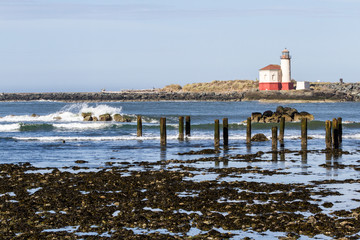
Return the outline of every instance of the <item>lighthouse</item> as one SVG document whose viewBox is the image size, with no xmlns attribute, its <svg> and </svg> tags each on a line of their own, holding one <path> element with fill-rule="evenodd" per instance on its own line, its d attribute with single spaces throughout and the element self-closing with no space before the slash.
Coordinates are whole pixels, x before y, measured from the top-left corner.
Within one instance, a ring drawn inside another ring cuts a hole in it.
<svg viewBox="0 0 360 240">
<path fill-rule="evenodd" d="M 282 51 L 281 60 L 281 65 L 280 63 L 282 75 L 281 88 L 283 90 L 289 90 L 293 89 L 293 87 L 291 81 L 291 57 L 289 52 L 286 48 Z"/>
<path fill-rule="evenodd" d="M 289 51 L 285 48 L 282 52 L 280 65 L 272 64 L 260 69 L 259 74 L 259 90 L 293 90 L 293 85 L 291 81 L 291 57 Z"/>
</svg>

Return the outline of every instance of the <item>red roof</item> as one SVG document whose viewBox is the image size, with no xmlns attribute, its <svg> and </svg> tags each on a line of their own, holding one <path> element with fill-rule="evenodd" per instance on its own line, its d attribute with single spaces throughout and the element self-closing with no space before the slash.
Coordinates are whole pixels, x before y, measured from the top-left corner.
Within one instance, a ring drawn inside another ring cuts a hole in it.
<svg viewBox="0 0 360 240">
<path fill-rule="evenodd" d="M 281 70 L 281 66 L 279 65 L 271 64 L 265 67 L 260 69 L 261 70 Z"/>
</svg>

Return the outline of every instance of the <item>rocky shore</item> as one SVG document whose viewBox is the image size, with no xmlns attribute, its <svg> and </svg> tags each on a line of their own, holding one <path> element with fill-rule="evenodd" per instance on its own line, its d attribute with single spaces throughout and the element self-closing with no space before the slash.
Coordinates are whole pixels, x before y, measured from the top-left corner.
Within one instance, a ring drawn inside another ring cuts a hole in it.
<svg viewBox="0 0 360 240">
<path fill-rule="evenodd" d="M 259 91 L 255 89 L 238 92 L 229 92 L 225 93 L 211 92 L 180 92 L 149 91 L 141 92 L 133 91 L 111 92 L 76 92 L 72 93 L 66 92 L 42 93 L 0 93 L 0 101 L 37 101 L 41 100 L 56 101 L 72 102 L 95 101 L 99 102 L 104 101 L 250 101 L 254 100 L 271 101 L 360 101 L 360 83 L 352 83 L 350 84 L 329 84 L 320 88 L 314 88 L 313 90 L 273 91 Z"/>
<path fill-rule="evenodd" d="M 264 177 L 274 175 L 280 178 L 290 174 L 286 171 L 269 169 L 249 165 L 244 167 L 206 168 L 197 169 L 189 164 L 197 164 L 222 162 L 226 166 L 228 161 L 251 163 L 268 161 L 263 158 L 274 153 L 259 152 L 255 154 L 239 155 L 231 155 L 227 157 L 201 157 L 190 160 L 172 160 L 153 162 L 116 162 L 114 158 L 103 167 L 89 171 L 84 160 L 77 160 L 62 168 L 36 168 L 29 163 L 17 164 L 0 164 L 0 234 L 3 239 L 178 239 L 254 239 L 258 236 L 268 234 L 278 235 L 280 239 L 297 239 L 303 236 L 312 238 L 317 236 L 336 239 L 359 239 L 360 224 L 359 220 L 360 208 L 331 210 L 335 203 L 327 201 L 331 197 L 339 197 L 340 193 L 334 189 L 317 188 L 321 184 L 351 184 L 358 185 L 360 181 L 351 179 L 342 181 L 328 180 L 311 182 L 307 184 L 281 183 L 271 183 L 240 180 L 243 175 L 250 174 Z M 218 180 L 196 180 L 197 174 L 219 174 Z M 301 153 L 285 150 L 288 155 Z M 347 166 L 359 170 L 359 166 Z M 244 235 L 256 237 L 241 237 Z M 330 166 L 320 165 L 326 168 Z"/>
</svg>

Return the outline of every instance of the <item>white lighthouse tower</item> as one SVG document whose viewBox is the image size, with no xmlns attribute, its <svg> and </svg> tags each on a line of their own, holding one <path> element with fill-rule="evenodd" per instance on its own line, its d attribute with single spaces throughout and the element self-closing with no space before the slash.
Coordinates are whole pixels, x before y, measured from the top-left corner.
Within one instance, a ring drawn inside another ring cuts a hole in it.
<svg viewBox="0 0 360 240">
<path fill-rule="evenodd" d="M 293 89 L 293 85 L 291 81 L 291 61 L 290 63 L 291 57 L 288 50 L 285 48 L 282 52 L 281 61 L 281 65 L 280 63 L 282 75 L 281 85 L 281 89 L 284 90 L 289 90 Z"/>
</svg>

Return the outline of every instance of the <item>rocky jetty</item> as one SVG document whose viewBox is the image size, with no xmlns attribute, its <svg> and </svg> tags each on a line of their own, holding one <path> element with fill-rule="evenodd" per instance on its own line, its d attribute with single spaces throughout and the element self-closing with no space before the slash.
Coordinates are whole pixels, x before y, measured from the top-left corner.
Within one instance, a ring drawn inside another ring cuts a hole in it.
<svg viewBox="0 0 360 240">
<path fill-rule="evenodd" d="M 314 116 L 313 115 L 309 113 L 304 111 L 300 112 L 298 112 L 298 110 L 294 108 L 278 106 L 275 112 L 268 110 L 262 113 L 258 112 L 253 112 L 251 116 L 251 121 L 253 122 L 268 123 L 278 123 L 282 117 L 284 117 L 286 122 L 295 122 L 299 121 L 303 118 L 307 118 L 309 121 L 314 120 Z"/>
<path fill-rule="evenodd" d="M 244 91 L 222 92 L 188 92 L 178 91 L 180 92 L 151 90 L 147 91 L 98 92 L 81 92 L 67 93 L 63 92 L 53 93 L 0 93 L 0 101 L 39 101 L 44 100 L 51 101 L 74 102 L 84 102 L 139 101 L 250 101 L 254 100 L 271 101 L 360 101 L 360 83 L 352 83 L 344 84 L 334 83 L 318 86 L 314 83 L 311 90 L 274 91 L 260 91 L 256 88 Z"/>
</svg>

